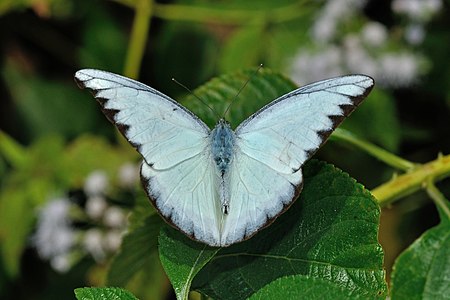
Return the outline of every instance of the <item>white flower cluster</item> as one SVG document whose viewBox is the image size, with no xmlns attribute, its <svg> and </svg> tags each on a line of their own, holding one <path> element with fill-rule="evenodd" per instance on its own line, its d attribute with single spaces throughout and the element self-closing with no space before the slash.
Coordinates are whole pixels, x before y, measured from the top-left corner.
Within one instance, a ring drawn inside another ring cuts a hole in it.
<svg viewBox="0 0 450 300">
<path fill-rule="evenodd" d="M 50 200 L 39 212 L 36 232 L 31 240 L 35 246 L 40 257 L 49 261 L 53 269 L 60 272 L 67 272 L 74 263 L 86 253 L 90 255 L 98 262 L 102 262 L 113 253 L 118 250 L 121 244 L 123 235 L 127 226 L 127 210 L 116 205 L 110 204 L 105 197 L 110 184 L 106 173 L 98 170 L 93 172 L 86 178 L 83 190 L 87 197 L 84 210 L 66 197 Z M 119 185 L 123 187 L 130 187 L 135 185 L 138 180 L 138 168 L 130 163 L 119 169 L 118 180 Z M 96 226 L 86 230 L 72 226 L 75 222 L 80 224 L 80 220 Z"/>
<path fill-rule="evenodd" d="M 33 244 L 36 246 L 39 256 L 50 261 L 51 266 L 56 270 L 60 272 L 65 272 L 71 267 L 70 252 L 74 244 L 75 244 L 76 232 L 71 226 L 69 216 L 69 212 L 71 205 L 70 200 L 65 198 L 57 198 L 48 202 L 39 212 L 37 229 L 32 239 Z"/>
<path fill-rule="evenodd" d="M 390 87 L 403 87 L 413 84 L 425 70 L 426 60 L 421 54 L 417 54 L 413 47 L 421 43 L 425 37 L 424 22 L 428 21 L 442 8 L 442 0 L 393 0 L 392 9 L 395 13 L 407 15 L 411 19 L 401 30 L 388 28 L 382 24 L 372 21 L 368 21 L 356 32 L 339 32 L 341 22 L 349 22 L 348 17 L 360 13 L 366 1 L 348 0 L 330 0 L 325 5 L 312 27 L 311 34 L 313 42 L 313 47 L 299 49 L 298 54 L 293 58 L 290 72 L 295 81 L 302 85 L 325 78 L 350 73 L 361 73 L 373 76 L 379 85 Z M 396 40 L 397 36 L 391 34 L 392 30 L 403 33 L 403 37 L 406 43 Z"/>
</svg>

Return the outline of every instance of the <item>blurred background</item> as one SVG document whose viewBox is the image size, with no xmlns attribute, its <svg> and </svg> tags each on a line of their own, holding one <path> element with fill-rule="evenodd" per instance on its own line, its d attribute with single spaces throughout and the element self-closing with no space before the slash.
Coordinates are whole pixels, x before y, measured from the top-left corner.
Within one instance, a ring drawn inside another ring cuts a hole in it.
<svg viewBox="0 0 450 300">
<path fill-rule="evenodd" d="M 138 216 L 152 210 L 139 185 L 139 155 L 115 131 L 89 93 L 79 90 L 73 80 L 74 71 L 85 67 L 103 69 L 136 78 L 179 101 L 186 95 L 186 91 L 171 81 L 173 77 L 192 89 L 218 75 L 261 65 L 286 75 L 299 85 L 334 76 L 361 72 L 376 78 L 376 87 L 369 97 L 344 125 L 347 130 L 387 150 L 413 162 L 425 163 L 450 152 L 450 25 L 449 0 L 334 0 L 330 1 L 294 0 L 271 1 L 267 0 L 228 1 L 196 0 L 163 1 L 137 0 L 0 0 L 0 299 L 72 299 L 74 287 L 105 285 L 106 275 L 111 259 L 120 247 L 124 233 L 133 221 L 128 218 L 131 211 Z M 386 254 L 385 264 L 388 276 L 396 256 L 426 230 L 439 222 L 436 207 L 424 192 L 416 192 L 382 209 L 380 240 Z M 334 164 L 371 189 L 389 180 L 397 171 L 363 152 L 341 143 L 330 142 L 314 156 Z M 173 294 L 159 263 L 157 252 L 149 252 L 145 270 L 131 279 L 126 286 L 141 299 L 170 299 Z M 450 179 L 445 179 L 437 185 L 445 195 L 450 195 Z"/>
</svg>

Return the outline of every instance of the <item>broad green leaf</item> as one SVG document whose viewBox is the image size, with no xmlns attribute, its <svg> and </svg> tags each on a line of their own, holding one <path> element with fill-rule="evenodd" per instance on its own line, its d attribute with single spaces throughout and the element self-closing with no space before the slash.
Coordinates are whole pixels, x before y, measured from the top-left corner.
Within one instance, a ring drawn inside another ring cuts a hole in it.
<svg viewBox="0 0 450 300">
<path fill-rule="evenodd" d="M 76 298 L 79 300 L 137 300 L 137 298 L 128 291 L 120 288 L 108 287 L 103 288 L 78 288 L 74 290 Z"/>
<path fill-rule="evenodd" d="M 256 74 L 254 70 L 247 70 L 221 76 L 213 79 L 195 90 L 193 93 L 213 108 L 218 115 L 222 116 L 230 103 L 236 98 L 228 112 L 225 118 L 235 127 L 246 118 L 263 106 L 280 96 L 296 88 L 294 83 L 282 75 L 265 68 L 261 68 Z M 188 97 L 181 103 L 194 112 L 211 127 L 215 125 L 219 117 L 209 110 L 206 106 L 192 95 Z M 242 92 L 238 92 L 242 87 Z"/>
<path fill-rule="evenodd" d="M 393 268 L 391 283 L 391 296 L 393 300 L 404 299 L 450 299 L 450 222 L 442 222 L 442 223 L 426 232 L 398 257 Z"/>
<path fill-rule="evenodd" d="M 219 250 L 219 248 L 213 248 L 206 245 L 195 242 L 191 240 L 176 230 L 168 226 L 164 226 L 161 231 L 159 238 L 159 252 L 161 262 L 172 284 L 178 300 L 183 300 L 188 299 L 191 283 L 196 274 L 204 267 Z"/>
<path fill-rule="evenodd" d="M 160 216 L 155 213 L 147 217 L 142 226 L 135 228 L 124 237 L 120 251 L 113 259 L 108 275 L 108 284 L 115 286 L 123 286 L 137 273 L 147 266 L 147 262 L 151 256 L 151 252 L 156 252 L 157 248 L 158 235 L 160 230 L 160 227 L 163 222 Z"/>
<path fill-rule="evenodd" d="M 208 264 L 201 270 L 192 283 L 192 288 L 213 298 L 222 299 L 243 299 L 249 297 L 269 283 L 279 278 L 290 275 L 301 275 L 326 281 L 337 289 L 346 289 L 352 296 L 370 299 L 384 298 L 387 289 L 384 277 L 382 249 L 377 240 L 380 209 L 371 194 L 346 174 L 323 162 L 311 161 L 304 168 L 304 188 L 299 198 L 286 213 L 282 215 L 271 225 L 247 241 L 220 250 Z M 184 256 L 194 257 L 197 250 L 192 245 L 190 249 L 186 249 Z M 172 249 L 183 247 L 182 242 L 174 240 Z"/>
<path fill-rule="evenodd" d="M 335 285 L 328 280 L 316 278 L 315 277 L 300 275 L 294 275 L 283 277 L 277 279 L 265 286 L 250 297 L 249 300 L 281 299 L 320 299 L 324 300 L 328 299 L 332 300 L 339 299 L 367 299 L 366 297 L 352 294 L 349 290 L 343 287 Z"/>
</svg>

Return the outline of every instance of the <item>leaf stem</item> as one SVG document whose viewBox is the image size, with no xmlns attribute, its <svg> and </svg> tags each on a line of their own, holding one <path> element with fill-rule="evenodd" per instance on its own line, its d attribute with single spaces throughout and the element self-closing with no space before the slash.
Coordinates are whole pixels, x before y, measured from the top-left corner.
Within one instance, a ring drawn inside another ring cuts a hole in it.
<svg viewBox="0 0 450 300">
<path fill-rule="evenodd" d="M 306 6 L 312 1 L 302 1 L 302 2 L 284 6 L 257 10 L 251 9 L 247 10 L 243 9 L 235 10 L 217 5 L 216 7 L 204 7 L 188 5 L 168 4 L 154 4 L 154 16 L 167 20 L 205 22 L 233 25 L 246 24 L 255 19 L 268 20 L 274 23 L 279 23 L 289 21 L 303 16 L 309 12 L 307 8 L 311 8 L 314 6 Z"/>
<path fill-rule="evenodd" d="M 136 0 L 134 5 L 135 15 L 132 28 L 131 36 L 128 48 L 124 71 L 124 75 L 131 78 L 137 78 L 139 74 L 141 64 L 144 52 L 147 42 L 148 33 L 150 26 L 150 22 L 152 14 L 152 9 L 154 6 L 153 0 Z"/>
<path fill-rule="evenodd" d="M 450 219 L 450 209 L 448 205 L 448 201 L 443 194 L 439 191 L 435 185 L 431 177 L 426 183 L 426 190 L 428 194 L 430 197 L 441 210 L 442 211 L 441 218 L 445 216 L 449 221 Z"/>
<path fill-rule="evenodd" d="M 416 164 L 412 162 L 408 161 L 385 150 L 379 147 L 361 139 L 357 137 L 353 134 L 345 129 L 337 128 L 332 136 L 333 139 L 338 140 L 344 141 L 357 147 L 365 151 L 376 158 L 395 168 L 400 170 L 407 171 L 415 168 Z"/>
<path fill-rule="evenodd" d="M 378 201 L 381 206 L 385 206 L 397 199 L 412 193 L 428 185 L 425 184 L 430 181 L 428 180 L 436 181 L 441 179 L 450 175 L 450 155 L 443 156 L 439 155 L 437 159 L 422 165 L 416 165 L 415 168 L 404 174 L 395 177 L 391 180 L 379 186 L 372 190 L 372 193 Z"/>
</svg>

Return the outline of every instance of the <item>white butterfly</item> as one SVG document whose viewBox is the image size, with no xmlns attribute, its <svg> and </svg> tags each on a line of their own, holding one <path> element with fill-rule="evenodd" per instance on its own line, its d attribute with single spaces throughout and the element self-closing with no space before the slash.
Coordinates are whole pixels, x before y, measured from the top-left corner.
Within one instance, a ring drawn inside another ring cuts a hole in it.
<svg viewBox="0 0 450 300">
<path fill-rule="evenodd" d="M 153 204 L 165 220 L 192 238 L 212 246 L 227 246 L 247 239 L 272 222 L 291 205 L 301 191 L 302 185 L 302 166 L 325 141 L 331 133 L 354 109 L 367 95 L 374 85 L 373 79 L 363 75 L 350 75 L 325 80 L 304 86 L 280 97 L 262 108 L 243 122 L 233 131 L 228 123 L 221 119 L 212 131 L 194 114 L 167 96 L 141 83 L 122 76 L 94 69 L 82 69 L 75 74 L 75 78 L 80 87 L 91 89 L 101 105 L 104 113 L 115 125 L 144 158 L 141 168 L 141 179 L 147 193 Z"/>
</svg>

